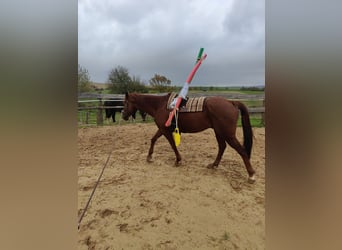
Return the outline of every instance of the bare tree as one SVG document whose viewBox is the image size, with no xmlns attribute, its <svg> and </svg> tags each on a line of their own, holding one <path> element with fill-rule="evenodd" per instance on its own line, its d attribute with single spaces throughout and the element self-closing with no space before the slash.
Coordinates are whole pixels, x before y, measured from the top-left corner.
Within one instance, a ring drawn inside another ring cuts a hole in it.
<svg viewBox="0 0 342 250">
<path fill-rule="evenodd" d="M 82 67 L 81 65 L 78 65 L 78 91 L 79 93 L 83 92 L 87 92 L 91 91 L 91 83 L 89 73 L 87 69 Z"/>
<path fill-rule="evenodd" d="M 163 75 L 155 74 L 154 77 L 149 80 L 149 82 L 152 88 L 157 91 L 160 92 L 168 92 L 173 90 L 173 88 L 171 85 L 171 80 L 170 80 L 164 76 Z"/>
</svg>

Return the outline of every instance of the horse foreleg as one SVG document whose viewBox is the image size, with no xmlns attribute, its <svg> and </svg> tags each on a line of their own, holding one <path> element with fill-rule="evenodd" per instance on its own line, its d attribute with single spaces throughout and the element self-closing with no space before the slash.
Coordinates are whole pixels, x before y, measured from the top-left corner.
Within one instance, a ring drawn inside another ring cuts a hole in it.
<svg viewBox="0 0 342 250">
<path fill-rule="evenodd" d="M 162 133 L 158 128 L 158 130 L 151 140 L 151 143 L 149 151 L 147 158 L 147 162 L 152 162 L 152 155 L 154 150 L 154 146 L 157 140 L 162 134 Z"/>
<path fill-rule="evenodd" d="M 255 181 L 255 171 L 251 165 L 250 162 L 249 158 L 246 151 L 236 138 L 237 137 L 227 138 L 227 143 L 239 153 L 243 160 L 249 176 L 248 181 L 250 183 L 254 183 Z"/>
<path fill-rule="evenodd" d="M 214 162 L 208 165 L 207 168 L 214 168 L 218 167 L 219 164 L 221 160 L 223 154 L 226 148 L 226 141 L 215 132 L 216 137 L 218 144 L 219 147 L 217 156 Z"/>
<path fill-rule="evenodd" d="M 166 137 L 175 153 L 176 156 L 176 160 L 175 165 L 178 166 L 181 164 L 181 157 L 178 150 L 176 146 L 171 132 L 167 131 L 164 135 Z"/>
</svg>

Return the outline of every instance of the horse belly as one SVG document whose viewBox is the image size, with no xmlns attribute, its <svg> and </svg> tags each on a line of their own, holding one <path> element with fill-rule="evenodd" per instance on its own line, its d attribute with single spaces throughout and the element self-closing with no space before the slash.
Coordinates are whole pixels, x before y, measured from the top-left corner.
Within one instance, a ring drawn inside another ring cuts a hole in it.
<svg viewBox="0 0 342 250">
<path fill-rule="evenodd" d="M 211 127 L 211 123 L 204 112 L 196 112 L 192 113 L 180 113 L 179 116 L 178 123 L 180 131 L 180 132 L 187 133 L 194 133 L 199 132 Z"/>
</svg>

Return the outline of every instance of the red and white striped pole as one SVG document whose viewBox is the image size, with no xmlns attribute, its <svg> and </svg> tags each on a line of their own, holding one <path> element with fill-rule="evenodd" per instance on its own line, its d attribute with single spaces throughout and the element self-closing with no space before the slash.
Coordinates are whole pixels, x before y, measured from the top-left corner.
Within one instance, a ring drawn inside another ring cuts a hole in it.
<svg viewBox="0 0 342 250">
<path fill-rule="evenodd" d="M 202 57 L 201 55 L 203 51 L 202 47 L 197 58 L 197 62 L 192 70 L 188 76 L 185 83 L 180 92 L 176 101 L 175 106 L 171 112 L 170 111 L 169 117 L 165 124 L 166 127 L 169 127 L 171 124 L 171 122 L 176 112 L 176 111 L 179 107 L 182 100 L 182 99 L 186 99 L 186 96 L 188 92 L 189 86 L 196 72 L 200 66 L 203 60 L 205 60 L 207 56 L 207 54 L 204 54 Z"/>
</svg>

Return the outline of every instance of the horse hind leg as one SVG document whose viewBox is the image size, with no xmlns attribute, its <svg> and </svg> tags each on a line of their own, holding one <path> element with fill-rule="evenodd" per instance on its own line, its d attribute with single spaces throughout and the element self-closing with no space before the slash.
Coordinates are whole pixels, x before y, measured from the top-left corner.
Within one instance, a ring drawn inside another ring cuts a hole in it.
<svg viewBox="0 0 342 250">
<path fill-rule="evenodd" d="M 244 162 L 245 166 L 249 176 L 248 181 L 250 183 L 254 183 L 255 181 L 255 171 L 251 165 L 250 162 L 248 155 L 244 148 L 239 142 L 236 137 L 230 137 L 226 140 L 229 145 L 237 151 L 242 158 Z"/>
<path fill-rule="evenodd" d="M 207 168 L 214 169 L 212 168 L 217 168 L 221 160 L 223 154 L 226 148 L 226 143 L 225 139 L 220 136 L 215 132 L 216 137 L 218 144 L 218 153 L 216 158 L 214 162 L 208 165 Z"/>
</svg>

